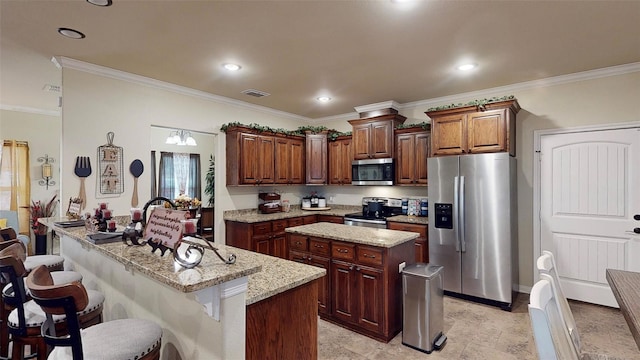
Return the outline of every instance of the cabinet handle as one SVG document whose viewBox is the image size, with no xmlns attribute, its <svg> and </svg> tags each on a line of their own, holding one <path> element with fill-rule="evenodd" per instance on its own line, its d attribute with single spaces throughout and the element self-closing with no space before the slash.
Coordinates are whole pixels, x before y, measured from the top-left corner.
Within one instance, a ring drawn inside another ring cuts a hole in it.
<svg viewBox="0 0 640 360">
<path fill-rule="evenodd" d="M 319 248 L 324 248 L 324 246 L 323 245 L 315 244 L 314 247 Z"/>
<path fill-rule="evenodd" d="M 299 241 L 295 241 L 297 242 L 294 244 L 298 245 L 302 245 L 303 244 Z"/>
<path fill-rule="evenodd" d="M 307 260 L 310 261 L 313 259 L 310 257 L 308 257 Z"/>
<path fill-rule="evenodd" d="M 351 265 L 349 268 L 350 271 L 354 269 L 354 265 Z"/>
<path fill-rule="evenodd" d="M 360 268 L 358 267 L 355 268 L 356 271 L 360 271 Z"/>
<path fill-rule="evenodd" d="M 366 258 L 376 259 L 375 258 L 377 257 L 374 255 L 370 255 L 365 253 L 365 254 L 362 255 Z"/>
<path fill-rule="evenodd" d="M 345 253 L 345 254 L 349 252 L 347 249 L 337 249 L 337 251 L 341 253 Z"/>
</svg>

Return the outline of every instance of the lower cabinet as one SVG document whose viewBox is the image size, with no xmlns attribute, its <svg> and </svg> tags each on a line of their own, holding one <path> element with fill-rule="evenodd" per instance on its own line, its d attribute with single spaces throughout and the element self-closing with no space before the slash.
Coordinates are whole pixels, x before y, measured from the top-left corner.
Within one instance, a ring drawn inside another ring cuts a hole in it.
<svg viewBox="0 0 640 360">
<path fill-rule="evenodd" d="M 402 330 L 402 290 L 401 275 L 398 271 L 399 264 L 404 262 L 408 265 L 414 263 L 414 246 L 411 241 L 391 248 L 384 248 L 297 234 L 287 233 L 290 260 L 325 268 L 328 274 L 319 285 L 318 296 L 318 311 L 321 318 L 382 341 L 388 342 Z"/>
<path fill-rule="evenodd" d="M 420 224 L 413 224 L 402 222 L 397 222 L 387 221 L 387 228 L 392 230 L 396 230 L 412 232 L 416 232 L 420 234 L 419 237 L 414 240 L 415 250 L 415 258 L 416 262 L 421 263 L 429 263 L 428 238 L 428 225 Z"/>
<path fill-rule="evenodd" d="M 226 244 L 232 246 L 264 254 L 278 257 L 286 259 L 288 255 L 287 240 L 284 230 L 288 225 L 287 219 L 269 221 L 254 223 L 244 223 L 232 221 L 225 221 L 226 227 Z"/>
</svg>

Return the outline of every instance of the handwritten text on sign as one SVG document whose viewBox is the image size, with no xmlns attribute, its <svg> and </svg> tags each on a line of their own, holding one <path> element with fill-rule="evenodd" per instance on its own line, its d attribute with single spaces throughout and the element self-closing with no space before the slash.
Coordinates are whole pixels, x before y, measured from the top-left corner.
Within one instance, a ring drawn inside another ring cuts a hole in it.
<svg viewBox="0 0 640 360">
<path fill-rule="evenodd" d="M 180 220 L 183 220 L 187 218 L 188 211 L 181 211 L 162 208 L 155 208 L 152 212 L 146 225 L 144 234 L 144 238 L 163 245 L 173 249 L 175 244 L 182 238 L 182 233 L 183 229 Z"/>
</svg>

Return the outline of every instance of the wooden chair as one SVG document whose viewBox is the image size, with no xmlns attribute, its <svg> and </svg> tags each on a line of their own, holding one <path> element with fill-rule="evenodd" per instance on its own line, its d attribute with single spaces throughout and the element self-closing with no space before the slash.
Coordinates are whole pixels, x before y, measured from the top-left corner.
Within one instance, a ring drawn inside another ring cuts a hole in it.
<svg viewBox="0 0 640 360">
<path fill-rule="evenodd" d="M 200 222 L 199 235 L 203 238 L 209 241 L 213 241 L 214 214 L 214 207 L 202 207 L 200 213 Z"/>
<path fill-rule="evenodd" d="M 29 301 L 29 295 L 26 290 L 24 278 L 27 272 L 21 259 L 23 255 L 23 249 L 22 244 L 15 244 L 0 251 L 0 275 L 9 282 L 2 291 L 2 298 L 3 302 L 2 315 L 3 356 L 6 356 L 8 345 L 8 334 L 11 334 L 13 345 L 12 359 L 24 359 L 24 346 L 29 345 L 32 353 L 35 352 L 38 359 L 47 359 L 47 346 L 40 334 L 40 328 L 46 317 L 41 308 L 32 301 Z M 96 291 L 91 291 L 91 305 L 81 315 L 82 326 L 87 327 L 102 322 L 102 310 L 105 296 Z M 82 280 L 82 276 L 78 272 L 63 271 L 54 273 L 56 282 L 63 283 Z M 57 325 L 60 332 L 66 332 L 62 319 L 57 319 Z"/>
<path fill-rule="evenodd" d="M 4 240 L 17 239 L 23 243 L 26 248 L 30 241 L 30 237 L 26 235 L 19 234 L 19 228 L 18 215 L 17 211 L 7 210 L 0 210 L 0 219 L 7 219 L 7 227 L 0 231 L 0 235 Z M 13 232 L 13 237 L 11 233 L 11 232 Z"/>
<path fill-rule="evenodd" d="M 93 359 L 97 358 L 114 360 L 127 359 L 149 360 L 154 359 L 159 359 L 162 333 L 162 329 L 155 322 L 139 319 L 121 319 L 98 324 L 80 331 L 78 312 L 86 308 L 89 304 L 86 288 L 79 282 L 61 285 L 54 285 L 49 270 L 44 266 L 39 266 L 28 275 L 26 283 L 36 303 L 40 305 L 46 314 L 47 319 L 42 325 L 41 332 L 47 344 L 54 347 L 50 355 L 51 359 L 70 358 L 74 360 Z M 64 314 L 68 332 L 68 336 L 59 336 L 54 325 L 56 317 Z"/>
</svg>

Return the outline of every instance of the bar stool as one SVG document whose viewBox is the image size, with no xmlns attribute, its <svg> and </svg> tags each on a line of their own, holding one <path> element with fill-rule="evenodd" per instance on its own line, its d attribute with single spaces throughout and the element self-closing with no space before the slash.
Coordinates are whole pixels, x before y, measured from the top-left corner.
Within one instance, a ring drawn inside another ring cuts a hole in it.
<svg viewBox="0 0 640 360">
<path fill-rule="evenodd" d="M 62 283 L 81 280 L 82 278 L 80 274 L 76 272 L 62 272 L 64 265 L 64 258 L 56 255 L 37 255 L 29 257 L 28 266 L 28 270 L 43 264 L 55 272 L 54 279 L 55 283 Z M 7 318 L 13 307 L 6 308 L 2 296 L 0 296 L 0 357 L 8 357 L 9 336 L 9 332 L 7 324 Z M 0 242 L 0 251 L 11 247 L 10 253 L 3 253 L 6 255 L 11 255 L 16 256 L 26 262 L 26 249 L 21 241 L 16 238 Z M 6 284 L 5 278 L 0 278 L 0 286 L 3 288 Z M 18 244 L 21 250 L 18 249 L 14 244 Z"/>
<path fill-rule="evenodd" d="M 162 333 L 161 327 L 152 321 L 140 319 L 125 319 L 110 321 L 93 326 L 80 331 L 77 312 L 86 308 L 89 304 L 87 291 L 81 283 L 73 283 L 61 285 L 54 285 L 49 271 L 45 266 L 39 266 L 30 273 L 27 278 L 27 285 L 36 303 L 40 305 L 47 315 L 47 319 L 42 326 L 42 334 L 47 344 L 55 347 L 49 357 L 55 359 L 72 357 L 73 360 L 93 359 L 98 358 L 114 360 L 134 359 L 141 360 L 159 359 Z M 66 315 L 65 319 L 69 336 L 60 337 L 53 326 L 56 317 Z"/>
<path fill-rule="evenodd" d="M 24 347 L 28 345 L 37 352 L 37 359 L 47 359 L 47 347 L 40 333 L 40 328 L 47 316 L 33 300 L 29 300 L 25 285 L 25 276 L 27 272 L 20 258 L 20 253 L 22 249 L 20 245 L 13 245 L 0 252 L 0 274 L 11 282 L 3 289 L 2 296 L 5 306 L 5 313 L 10 311 L 3 324 L 12 335 L 13 345 L 12 359 L 22 359 L 24 355 Z M 87 327 L 102 322 L 102 311 L 104 300 L 102 293 L 89 289 L 89 305 L 79 316 L 82 327 Z M 81 274 L 73 272 L 54 272 L 58 282 L 65 283 L 70 280 L 75 281 L 81 280 Z M 66 332 L 63 317 L 55 320 L 59 332 Z"/>
</svg>

